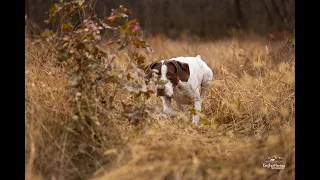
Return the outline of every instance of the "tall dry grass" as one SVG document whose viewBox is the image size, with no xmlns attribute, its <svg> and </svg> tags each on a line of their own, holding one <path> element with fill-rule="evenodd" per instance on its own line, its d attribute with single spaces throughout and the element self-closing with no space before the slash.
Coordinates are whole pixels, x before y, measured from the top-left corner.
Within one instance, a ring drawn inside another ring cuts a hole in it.
<svg viewBox="0 0 320 180">
<path fill-rule="evenodd" d="M 228 39 L 212 42 L 202 42 L 195 39 L 187 39 L 175 41 L 158 36 L 147 40 L 156 52 L 151 55 L 146 55 L 148 62 L 178 56 L 193 56 L 200 54 L 203 59 L 214 70 L 214 77 L 203 105 L 203 112 L 205 116 L 199 125 L 195 126 L 182 117 L 170 118 L 162 113 L 161 100 L 154 96 L 147 100 L 142 97 L 135 97 L 120 89 L 115 95 L 114 106 L 113 110 L 102 115 L 102 117 L 112 116 L 112 120 L 101 125 L 105 139 L 104 144 L 79 136 L 73 131 L 73 127 L 78 125 L 72 119 L 66 100 L 65 91 L 67 84 L 67 80 L 60 67 L 56 66 L 51 59 L 45 48 L 36 47 L 26 40 L 26 174 L 29 179 L 123 179 L 291 179 L 295 178 L 294 133 L 295 122 L 294 103 L 294 50 L 285 47 L 285 42 L 272 43 L 258 37 L 249 37 L 245 39 Z M 142 101 L 147 101 L 148 106 L 156 108 L 146 121 L 139 121 L 137 125 L 133 125 L 120 114 L 124 112 L 122 103 L 131 106 L 139 106 Z M 286 167 L 282 170 L 274 170 L 261 167 L 264 159 L 273 155 L 279 155 L 285 159 Z M 119 53 L 114 68 L 125 68 L 128 60 L 125 53 Z M 109 86 L 104 91 L 107 95 L 118 87 Z M 100 44 L 107 52 L 112 48 L 105 44 Z"/>
<path fill-rule="evenodd" d="M 69 83 L 67 76 L 62 68 L 56 64 L 45 47 L 38 46 L 34 46 L 26 39 L 25 63 L 26 67 L 26 78 L 25 80 L 26 92 L 25 96 L 26 106 L 25 112 L 26 166 L 27 179 L 33 179 L 33 174 L 39 174 L 46 179 L 54 178 L 59 179 L 86 179 L 90 177 L 94 169 L 109 164 L 110 156 L 103 156 L 104 150 L 109 147 L 117 147 L 121 141 L 121 135 L 118 131 L 114 122 L 106 121 L 103 124 L 97 125 L 101 134 L 93 134 L 90 130 L 94 127 L 87 127 L 74 116 L 68 100 L 67 89 Z M 116 119 L 117 113 L 110 114 L 109 112 L 105 112 L 102 116 L 109 116 Z M 102 137 L 100 140 L 97 136 Z"/>
</svg>

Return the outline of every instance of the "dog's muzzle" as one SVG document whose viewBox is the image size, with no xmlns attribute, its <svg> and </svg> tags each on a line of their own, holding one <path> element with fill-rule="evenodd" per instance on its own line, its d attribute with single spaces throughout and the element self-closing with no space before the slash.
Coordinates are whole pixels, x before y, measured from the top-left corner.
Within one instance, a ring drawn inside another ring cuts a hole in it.
<svg viewBox="0 0 320 180">
<path fill-rule="evenodd" d="M 165 96 L 165 87 L 157 87 L 157 94 L 156 92 L 157 96 Z"/>
</svg>

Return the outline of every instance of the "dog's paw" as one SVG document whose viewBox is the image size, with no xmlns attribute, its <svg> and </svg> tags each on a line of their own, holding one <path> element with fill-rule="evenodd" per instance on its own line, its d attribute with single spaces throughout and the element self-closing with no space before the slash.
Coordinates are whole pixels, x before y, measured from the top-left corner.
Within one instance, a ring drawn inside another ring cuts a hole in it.
<svg viewBox="0 0 320 180">
<path fill-rule="evenodd" d="M 170 117 L 168 114 L 163 113 L 159 113 L 157 116 L 161 119 L 166 119 Z"/>
<path fill-rule="evenodd" d="M 194 115 L 192 119 L 192 123 L 194 124 L 198 124 L 200 119 L 201 118 L 197 115 Z"/>
<path fill-rule="evenodd" d="M 174 110 L 170 109 L 167 109 L 163 112 L 166 114 L 170 116 L 174 117 L 178 115 L 178 112 Z"/>
</svg>

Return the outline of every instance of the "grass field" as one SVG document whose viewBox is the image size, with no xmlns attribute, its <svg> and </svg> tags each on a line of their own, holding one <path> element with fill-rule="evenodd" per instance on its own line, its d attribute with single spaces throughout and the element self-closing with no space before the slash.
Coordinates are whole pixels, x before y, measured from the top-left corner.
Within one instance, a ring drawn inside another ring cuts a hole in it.
<svg viewBox="0 0 320 180">
<path fill-rule="evenodd" d="M 172 40 L 159 36 L 146 39 L 156 52 L 145 56 L 148 62 L 179 56 L 195 56 L 199 54 L 206 63 L 213 69 L 214 77 L 203 105 L 203 112 L 204 116 L 199 126 L 192 125 L 191 120 L 183 117 L 170 118 L 163 114 L 161 100 L 154 95 L 150 99 L 138 98 L 122 90 L 115 91 L 118 87 L 110 86 L 103 90 L 107 96 L 112 96 L 116 92 L 112 110 L 101 115 L 102 122 L 99 126 L 104 139 L 103 143 L 79 135 L 73 128 L 78 125 L 77 121 L 71 118 L 72 114 L 66 102 L 65 92 L 68 82 L 62 69 L 54 64 L 51 56 L 40 45 L 33 45 L 26 38 L 26 82 L 25 149 L 26 178 L 30 180 L 39 179 L 93 179 L 97 180 L 146 179 L 234 179 L 295 179 L 295 139 L 294 135 L 295 121 L 295 108 L 294 73 L 295 60 L 294 49 L 285 48 L 285 42 L 271 42 L 262 37 L 228 38 L 216 41 L 201 41 L 196 39 Z M 154 108 L 149 118 L 139 120 L 138 125 L 134 125 L 121 115 L 124 110 L 121 104 L 137 106 L 143 101 L 147 101 L 147 105 Z M 263 167 L 264 160 L 274 154 L 284 158 L 285 168 L 278 170 Z M 128 62 L 125 51 L 119 53 L 115 61 L 115 68 L 126 68 Z M 112 48 L 105 44 L 100 47 L 108 51 Z M 103 122 L 103 118 L 112 120 Z M 186 111 L 187 116 L 191 115 Z"/>
</svg>

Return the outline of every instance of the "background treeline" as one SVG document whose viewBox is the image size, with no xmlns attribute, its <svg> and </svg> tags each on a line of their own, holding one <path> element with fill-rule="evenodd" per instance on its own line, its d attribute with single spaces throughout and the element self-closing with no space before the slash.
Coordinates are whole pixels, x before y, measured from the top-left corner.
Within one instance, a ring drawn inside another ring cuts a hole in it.
<svg viewBox="0 0 320 180">
<path fill-rule="evenodd" d="M 94 0 L 96 12 L 101 18 L 109 15 L 112 8 L 117 8 L 121 4 L 130 9 L 133 13 L 133 17 L 137 17 L 147 35 L 161 33 L 173 37 L 179 36 L 183 33 L 187 33 L 198 36 L 203 37 L 211 36 L 215 37 L 229 35 L 232 29 L 237 30 L 243 30 L 243 32 L 251 32 L 264 35 L 273 31 L 277 31 L 285 29 L 289 30 L 293 30 L 295 25 L 295 4 L 294 0 Z M 58 0 L 25 0 L 26 13 L 29 21 L 35 23 L 42 28 L 51 28 L 43 22 L 47 17 L 46 10 L 54 3 Z"/>
</svg>

